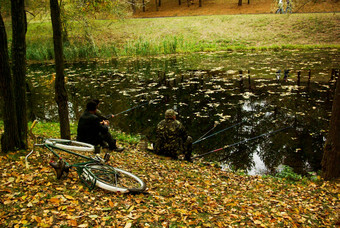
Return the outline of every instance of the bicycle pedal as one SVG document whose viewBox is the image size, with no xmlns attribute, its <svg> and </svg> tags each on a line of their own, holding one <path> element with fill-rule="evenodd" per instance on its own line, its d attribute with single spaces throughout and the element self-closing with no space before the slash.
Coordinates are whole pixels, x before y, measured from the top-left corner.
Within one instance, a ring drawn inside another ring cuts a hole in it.
<svg viewBox="0 0 340 228">
<path fill-rule="evenodd" d="M 99 156 L 97 154 L 96 157 L 95 155 L 93 159 L 97 161 L 102 163 L 106 161 L 105 160 Z"/>
<path fill-rule="evenodd" d="M 68 174 L 68 169 L 67 167 L 67 171 L 65 169 L 65 162 L 61 159 L 60 159 L 56 162 L 51 161 L 49 164 L 55 169 L 57 175 L 57 179 L 60 179 L 62 176 L 64 171 L 65 171 L 67 172 Z"/>
<path fill-rule="evenodd" d="M 110 160 L 110 154 L 109 153 L 105 153 L 104 157 L 104 161 L 107 162 Z"/>
</svg>

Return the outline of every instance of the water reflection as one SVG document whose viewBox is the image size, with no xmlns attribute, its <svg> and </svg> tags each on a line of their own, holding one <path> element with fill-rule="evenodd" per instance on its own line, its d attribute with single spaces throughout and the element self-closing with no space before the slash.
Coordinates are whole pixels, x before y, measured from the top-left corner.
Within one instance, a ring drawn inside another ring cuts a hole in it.
<svg viewBox="0 0 340 228">
<path fill-rule="evenodd" d="M 251 173 L 272 173 L 281 163 L 293 167 L 295 172 L 304 173 L 308 171 L 320 169 L 320 164 L 325 134 L 324 130 L 328 129 L 328 125 L 335 79 L 339 66 L 339 53 L 335 50 L 316 50 L 304 53 L 294 51 L 275 53 L 225 53 L 201 54 L 144 59 L 116 59 L 105 62 L 88 62 L 67 64 L 66 72 L 69 95 L 70 118 L 77 121 L 88 98 L 98 98 L 102 100 L 101 111 L 106 114 L 115 114 L 147 101 L 149 104 L 118 116 L 111 121 L 112 128 L 126 132 L 146 136 L 151 142 L 154 138 L 154 128 L 163 117 L 164 111 L 169 108 L 175 108 L 179 113 L 179 117 L 195 140 L 213 127 L 215 122 L 219 123 L 211 134 L 240 122 L 243 123 L 194 145 L 194 152 L 200 154 L 291 125 L 290 129 L 268 136 L 261 137 L 205 156 L 206 160 L 223 161 L 227 165 L 236 169 L 244 169 Z M 29 94 L 30 118 L 34 119 L 57 120 L 57 111 L 53 96 L 53 65 L 30 65 L 29 70 Z M 288 69 L 289 73 L 285 79 L 283 71 Z M 277 70 L 281 70 L 282 74 L 278 77 Z"/>
</svg>

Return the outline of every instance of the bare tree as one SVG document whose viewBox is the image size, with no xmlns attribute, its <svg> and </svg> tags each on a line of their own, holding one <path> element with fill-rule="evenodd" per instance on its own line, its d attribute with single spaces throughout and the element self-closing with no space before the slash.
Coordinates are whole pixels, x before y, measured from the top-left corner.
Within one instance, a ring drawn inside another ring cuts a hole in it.
<svg viewBox="0 0 340 228">
<path fill-rule="evenodd" d="M 26 39 L 25 39 L 27 28 L 24 0 L 11 0 L 12 31 L 12 67 L 13 79 L 15 87 L 14 91 L 15 99 L 18 128 L 19 135 L 20 139 L 20 149 L 27 149 L 27 127 L 28 123 L 27 114 L 27 109 L 26 82 Z"/>
<path fill-rule="evenodd" d="M 55 89 L 55 99 L 58 105 L 58 109 L 60 126 L 60 130 L 61 138 L 66 139 L 70 139 L 70 127 L 69 120 L 68 103 L 68 99 L 67 92 L 65 87 L 64 66 L 63 52 L 62 39 L 62 32 L 60 14 L 60 8 L 57 0 L 50 0 L 51 17 L 53 30 L 53 35 L 54 49 L 56 70 Z"/>
<path fill-rule="evenodd" d="M 8 49 L 7 36 L 4 23 L 0 11 L 0 94 L 3 101 L 3 105 L 2 109 L 3 113 L 4 129 L 5 133 L 1 137 L 1 148 L 3 152 L 13 151 L 20 147 L 20 142 L 16 115 L 16 111 L 14 93 L 13 80 L 11 75 L 11 71 L 9 61 Z"/>
<path fill-rule="evenodd" d="M 338 77 L 332 108 L 332 113 L 330 122 L 330 126 L 326 142 L 324 148 L 324 152 L 322 161 L 322 165 L 323 177 L 327 180 L 335 179 L 340 177 L 340 138 L 340 81 Z"/>
</svg>

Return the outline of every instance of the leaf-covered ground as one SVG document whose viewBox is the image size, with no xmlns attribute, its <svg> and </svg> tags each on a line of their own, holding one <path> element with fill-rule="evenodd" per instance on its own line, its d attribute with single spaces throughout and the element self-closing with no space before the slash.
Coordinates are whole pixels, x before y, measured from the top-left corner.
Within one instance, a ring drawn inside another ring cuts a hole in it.
<svg viewBox="0 0 340 228">
<path fill-rule="evenodd" d="M 76 171 L 72 171 L 66 179 L 57 180 L 53 170 L 47 163 L 45 153 L 41 150 L 29 158 L 30 166 L 26 169 L 24 155 L 29 151 L 0 156 L 1 165 L 0 204 L 0 227 L 142 227 L 337 227 L 339 223 L 339 182 L 310 181 L 290 183 L 282 179 L 270 177 L 239 175 L 233 172 L 223 171 L 218 167 L 200 162 L 191 163 L 167 159 L 139 149 L 139 147 L 130 145 L 125 152 L 112 154 L 111 165 L 130 171 L 143 179 L 148 184 L 145 194 L 121 194 L 109 192 L 96 188 L 90 192 L 79 180 Z"/>
</svg>

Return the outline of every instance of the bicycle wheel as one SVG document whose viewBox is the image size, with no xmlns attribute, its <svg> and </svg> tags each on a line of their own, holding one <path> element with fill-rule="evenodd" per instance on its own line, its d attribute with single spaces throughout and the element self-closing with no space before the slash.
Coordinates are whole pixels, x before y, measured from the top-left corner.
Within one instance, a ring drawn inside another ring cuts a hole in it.
<svg viewBox="0 0 340 228">
<path fill-rule="evenodd" d="M 77 141 L 62 139 L 54 139 L 50 138 L 52 139 L 46 139 L 45 142 L 48 145 L 52 145 L 63 149 L 76 151 L 87 152 L 94 152 L 95 149 L 93 145 L 86 143 Z"/>
<path fill-rule="evenodd" d="M 146 185 L 140 178 L 133 174 L 124 170 L 112 167 L 107 165 L 95 163 L 85 164 L 85 167 L 83 171 L 83 175 L 85 175 L 85 179 L 89 180 L 95 183 L 95 185 L 101 188 L 109 191 L 127 193 L 136 193 L 145 191 Z"/>
</svg>

